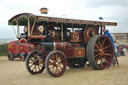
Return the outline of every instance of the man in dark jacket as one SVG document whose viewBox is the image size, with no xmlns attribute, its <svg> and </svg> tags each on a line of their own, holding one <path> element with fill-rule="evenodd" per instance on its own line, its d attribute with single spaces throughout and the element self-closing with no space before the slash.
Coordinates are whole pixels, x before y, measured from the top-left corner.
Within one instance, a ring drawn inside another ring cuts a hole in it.
<svg viewBox="0 0 128 85">
<path fill-rule="evenodd" d="M 115 52 L 116 47 L 115 47 L 113 38 L 109 32 L 109 30 L 103 29 L 104 35 L 108 36 L 110 39 L 112 43 L 114 51 L 113 61 L 112 62 L 114 66 L 116 63 L 119 65 L 117 58 L 117 56 Z"/>
<path fill-rule="evenodd" d="M 112 43 L 114 50 L 115 48 L 114 42 L 113 38 L 109 32 L 109 30 L 104 29 L 103 32 L 104 30 L 104 35 L 108 36 L 110 39 Z"/>
</svg>

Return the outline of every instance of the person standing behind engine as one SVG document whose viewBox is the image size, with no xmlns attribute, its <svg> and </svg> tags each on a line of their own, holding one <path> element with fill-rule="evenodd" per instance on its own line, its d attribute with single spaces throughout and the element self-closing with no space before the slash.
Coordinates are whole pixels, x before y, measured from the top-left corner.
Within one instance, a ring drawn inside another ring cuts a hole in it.
<svg viewBox="0 0 128 85">
<path fill-rule="evenodd" d="M 113 38 L 109 32 L 110 31 L 105 29 L 105 28 L 103 29 L 104 35 L 105 35 L 109 37 L 112 43 L 114 51 L 113 59 L 112 63 L 114 64 L 112 65 L 118 64 L 119 67 L 119 64 L 117 59 L 116 50 L 116 46 L 115 46 Z"/>
<path fill-rule="evenodd" d="M 114 42 L 113 38 L 109 32 L 110 31 L 105 29 L 103 30 L 104 34 L 105 35 L 109 37 L 112 43 L 114 50 L 115 48 Z"/>
</svg>

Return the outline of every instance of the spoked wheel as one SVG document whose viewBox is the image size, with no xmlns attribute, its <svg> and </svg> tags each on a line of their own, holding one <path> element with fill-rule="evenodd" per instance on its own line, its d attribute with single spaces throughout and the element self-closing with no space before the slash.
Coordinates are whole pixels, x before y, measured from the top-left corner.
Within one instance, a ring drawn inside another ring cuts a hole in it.
<svg viewBox="0 0 128 85">
<path fill-rule="evenodd" d="M 8 54 L 8 60 L 14 60 L 14 56 L 10 51 Z"/>
<path fill-rule="evenodd" d="M 111 65 L 112 61 L 113 51 L 114 53 L 113 48 L 111 41 L 107 36 L 103 35 L 97 35 L 95 36 L 94 36 L 89 40 L 86 51 L 87 57 L 90 64 L 94 69 L 101 70 L 107 68 Z"/>
<path fill-rule="evenodd" d="M 37 51 L 34 51 L 29 54 L 28 55 L 25 62 L 26 62 L 26 67 L 29 73 L 33 74 L 37 74 L 43 72 L 45 68 L 45 64 L 44 66 L 45 62 L 45 59 L 44 58 L 40 58 L 42 57 L 38 55 Z"/>
<path fill-rule="evenodd" d="M 63 75 L 66 69 L 66 59 L 64 54 L 62 53 L 64 52 L 58 51 L 53 51 L 51 52 L 50 52 L 46 58 L 45 65 L 47 71 L 50 75 L 54 77 L 58 77 Z"/>
<path fill-rule="evenodd" d="M 85 43 L 87 43 L 89 39 L 93 36 L 97 34 L 97 28 L 94 26 L 87 26 L 86 28 L 85 26 L 84 33 L 84 39 Z"/>
<path fill-rule="evenodd" d="M 68 64 L 67 65 L 71 68 L 79 68 L 84 67 L 87 61 L 87 59 L 83 58 L 76 58 L 74 59 L 69 59 L 67 60 Z"/>
</svg>

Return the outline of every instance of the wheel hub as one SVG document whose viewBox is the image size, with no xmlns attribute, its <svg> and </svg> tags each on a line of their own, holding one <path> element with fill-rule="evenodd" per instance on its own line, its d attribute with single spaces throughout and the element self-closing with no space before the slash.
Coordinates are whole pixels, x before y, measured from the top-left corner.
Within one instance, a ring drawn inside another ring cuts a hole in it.
<svg viewBox="0 0 128 85">
<path fill-rule="evenodd" d="M 37 60 L 32 64 L 36 65 L 39 65 L 39 60 Z"/>
<path fill-rule="evenodd" d="M 104 55 L 104 51 L 101 49 L 100 50 L 99 49 L 100 55 Z"/>
</svg>

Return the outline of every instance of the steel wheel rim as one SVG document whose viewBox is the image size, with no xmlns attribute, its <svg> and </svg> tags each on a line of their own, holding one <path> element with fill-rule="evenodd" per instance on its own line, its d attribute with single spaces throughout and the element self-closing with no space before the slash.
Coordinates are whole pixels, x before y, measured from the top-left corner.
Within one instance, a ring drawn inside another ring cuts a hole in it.
<svg viewBox="0 0 128 85">
<path fill-rule="evenodd" d="M 102 69 L 109 67 L 111 65 L 113 53 L 113 47 L 111 43 L 110 45 L 111 42 L 109 38 L 104 36 L 102 37 L 101 37 L 98 39 L 97 40 L 95 44 L 94 51 L 94 57 L 95 63 L 99 66 L 101 67 L 99 68 L 104 68 Z"/>
<path fill-rule="evenodd" d="M 52 54 L 49 59 L 48 62 L 48 69 L 51 75 L 53 75 L 55 77 L 61 76 L 64 72 L 66 68 L 66 63 L 64 55 L 58 52 L 57 52 L 53 54 Z"/>
</svg>

